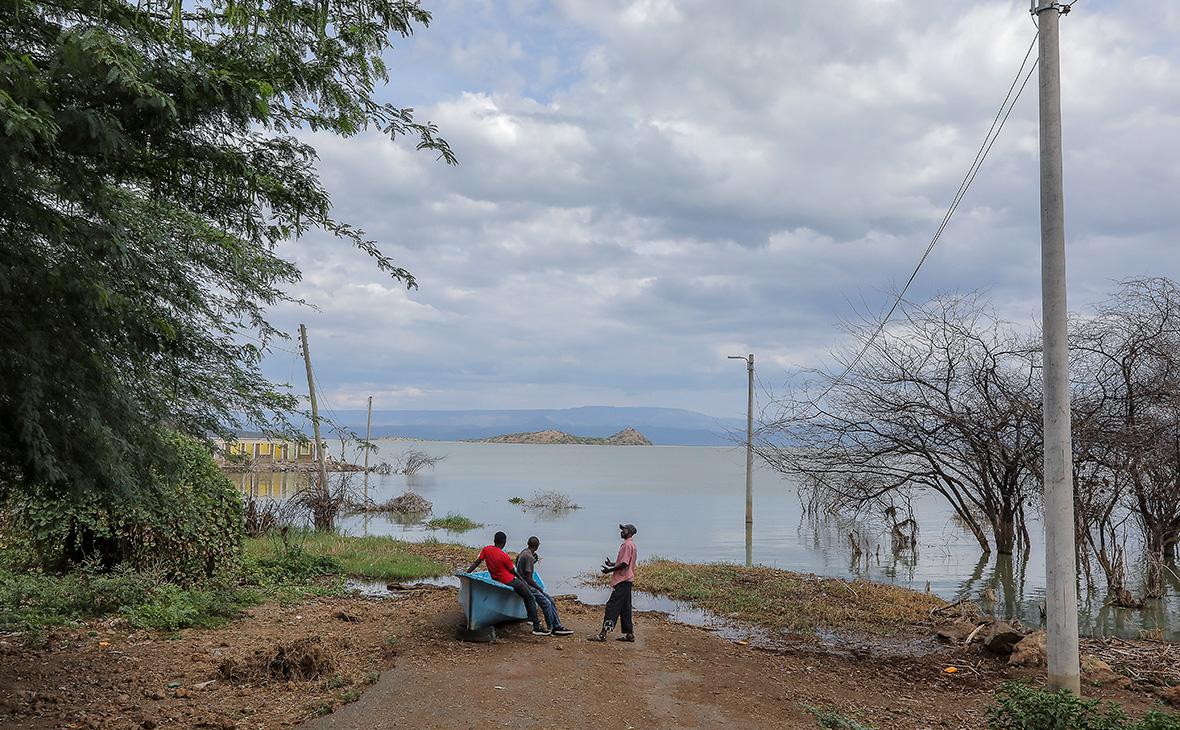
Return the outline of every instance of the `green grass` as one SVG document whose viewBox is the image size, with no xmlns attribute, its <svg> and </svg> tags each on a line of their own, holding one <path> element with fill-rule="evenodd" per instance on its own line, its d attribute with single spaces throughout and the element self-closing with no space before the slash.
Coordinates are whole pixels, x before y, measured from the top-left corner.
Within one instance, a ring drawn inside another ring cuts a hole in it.
<svg viewBox="0 0 1180 730">
<path fill-rule="evenodd" d="M 239 616 L 245 608 L 260 603 L 264 596 L 260 590 L 231 581 L 210 581 L 200 585 L 185 587 L 155 581 L 151 576 L 124 569 L 101 573 L 80 569 L 64 575 L 54 575 L 33 571 L 18 573 L 0 570 L 0 630 L 25 632 L 36 638 L 51 626 L 71 623 L 114 613 L 121 614 L 135 627 L 171 631 L 191 627 L 215 627 Z"/>
<path fill-rule="evenodd" d="M 464 516 L 452 513 L 444 517 L 438 517 L 430 519 L 424 523 L 425 527 L 432 530 L 438 530 L 440 529 L 455 532 L 462 532 L 485 526 L 481 523 L 478 523 Z"/>
<path fill-rule="evenodd" d="M 1051 692 L 1039 689 L 1017 682 L 1006 682 L 995 694 L 995 701 L 987 709 L 988 730 L 1023 730 L 1030 727 L 1039 730 L 1180 730 L 1180 717 L 1149 710 L 1140 720 L 1131 720 L 1118 703 L 1104 703 L 1097 699 L 1085 700 L 1066 690 Z"/>
<path fill-rule="evenodd" d="M 192 627 L 215 627 L 240 616 L 246 608 L 271 599 L 289 605 L 317 595 L 340 595 L 345 589 L 345 575 L 388 581 L 402 581 L 449 574 L 474 559 L 474 549 L 431 539 L 419 544 L 373 536 L 355 537 L 326 532 L 294 531 L 284 541 L 274 536 L 244 539 L 242 566 L 231 574 L 185 587 L 167 582 L 152 575 L 125 568 L 103 571 L 82 567 L 61 575 L 25 569 L 11 545 L 0 545 L 0 631 L 21 631 L 33 639 L 44 636 L 46 628 L 109 615 L 120 615 L 137 628 L 171 631 Z"/>
<path fill-rule="evenodd" d="M 874 730 L 874 728 L 839 712 L 832 708 L 821 708 L 804 705 L 804 708 L 814 716 L 818 727 L 824 730 Z"/>
<path fill-rule="evenodd" d="M 857 631 L 887 636 L 927 621 L 931 609 L 945 604 L 935 596 L 895 586 L 864 581 L 846 581 L 764 567 L 747 567 L 726 563 L 690 564 L 656 558 L 638 566 L 636 588 L 687 602 L 711 612 L 783 631 L 810 633 L 820 628 Z"/>
<path fill-rule="evenodd" d="M 300 553 L 314 560 L 330 559 L 337 572 L 356 577 L 390 581 L 403 581 L 451 574 L 463 560 L 469 560 L 470 548 L 442 543 L 423 545 L 376 536 L 345 536 L 330 532 L 303 531 L 290 534 L 288 541 L 294 552 Z M 280 541 L 273 538 L 248 538 L 245 542 L 245 554 L 252 561 L 273 561 L 288 552 Z"/>
</svg>

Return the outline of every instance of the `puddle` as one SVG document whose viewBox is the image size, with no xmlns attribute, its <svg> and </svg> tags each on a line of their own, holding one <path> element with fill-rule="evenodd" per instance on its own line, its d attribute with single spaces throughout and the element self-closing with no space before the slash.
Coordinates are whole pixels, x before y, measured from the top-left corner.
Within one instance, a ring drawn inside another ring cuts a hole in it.
<svg viewBox="0 0 1180 730">
<path fill-rule="evenodd" d="M 662 596 L 636 591 L 634 595 L 634 611 L 663 613 L 673 622 L 705 629 L 728 641 L 775 652 L 808 650 L 835 655 L 884 658 L 897 657 L 918 657 L 940 652 L 941 646 L 934 637 L 881 637 L 819 630 L 814 634 L 777 634 L 760 627 L 714 613 Z M 346 588 L 367 597 L 382 598 L 395 598 L 418 585 L 448 587 L 458 587 L 458 579 L 451 575 L 399 584 L 404 588 L 391 590 L 386 582 L 352 579 L 346 581 Z M 604 605 L 611 592 L 602 588 L 587 587 L 572 594 L 580 602 L 587 605 Z"/>
</svg>

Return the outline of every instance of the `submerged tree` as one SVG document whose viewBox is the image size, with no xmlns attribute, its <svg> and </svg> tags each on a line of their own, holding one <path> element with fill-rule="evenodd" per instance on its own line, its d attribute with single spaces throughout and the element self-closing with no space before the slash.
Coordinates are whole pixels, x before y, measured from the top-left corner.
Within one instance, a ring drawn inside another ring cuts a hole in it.
<svg viewBox="0 0 1180 730">
<path fill-rule="evenodd" d="M 387 77 L 382 53 L 431 18 L 415 1 L 391 0 L 11 0 L 0 3 L 0 389 L 0 492 L 25 484 L 53 485 L 58 491 L 113 493 L 134 490 L 171 451 L 167 430 L 200 436 L 240 425 L 278 427 L 297 401 L 259 374 L 259 359 L 277 333 L 266 321 L 267 306 L 289 299 L 287 289 L 301 274 L 276 246 L 318 228 L 357 248 L 389 275 L 412 287 L 412 278 L 359 230 L 336 219 L 315 169 L 315 150 L 294 134 L 305 129 L 348 136 L 372 127 L 392 136 L 408 135 L 449 163 L 455 158 L 431 125 L 415 122 L 411 111 L 377 101 L 374 88 Z"/>
<path fill-rule="evenodd" d="M 849 326 L 856 355 L 846 355 L 843 373 L 812 372 L 814 390 L 823 394 L 816 400 L 803 395 L 775 401 L 773 419 L 760 429 L 760 454 L 774 469 L 802 479 L 804 489 L 815 503 L 840 509 L 864 508 L 919 489 L 929 489 L 943 496 L 985 552 L 1012 553 L 1019 543 L 1028 543 L 1023 509 L 1037 486 L 1031 466 L 1041 451 L 1034 421 L 1040 418 L 1037 396 L 1035 358 L 1023 338 L 989 310 L 978 295 L 939 297 L 923 305 L 904 304 L 899 322 L 878 333 L 876 322 Z"/>
<path fill-rule="evenodd" d="M 1075 457 L 1080 463 L 1077 488 L 1080 505 L 1099 504 L 1099 531 L 1112 536 L 1107 542 L 1118 542 L 1110 526 L 1130 516 L 1140 531 L 1149 564 L 1148 595 L 1158 595 L 1162 589 L 1162 569 L 1175 558 L 1180 538 L 1180 287 L 1165 278 L 1124 280 L 1113 298 L 1098 305 L 1091 316 L 1079 320 L 1072 335 L 1074 381 Z M 1107 545 L 1096 545 L 1099 562 L 1117 556 L 1117 544 L 1104 556 Z M 1110 584 L 1118 592 L 1117 580 Z"/>
</svg>

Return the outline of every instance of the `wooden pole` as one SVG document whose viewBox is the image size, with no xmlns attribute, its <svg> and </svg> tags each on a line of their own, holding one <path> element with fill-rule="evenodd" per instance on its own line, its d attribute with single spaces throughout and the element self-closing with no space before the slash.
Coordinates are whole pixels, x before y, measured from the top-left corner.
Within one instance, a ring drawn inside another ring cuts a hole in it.
<svg viewBox="0 0 1180 730">
<path fill-rule="evenodd" d="M 329 492 L 324 450 L 322 445 L 315 386 L 305 325 L 300 324 L 300 334 L 308 384 L 310 404 L 315 442 L 313 447 L 318 459 L 320 483 L 320 491 L 325 498 Z"/>
</svg>

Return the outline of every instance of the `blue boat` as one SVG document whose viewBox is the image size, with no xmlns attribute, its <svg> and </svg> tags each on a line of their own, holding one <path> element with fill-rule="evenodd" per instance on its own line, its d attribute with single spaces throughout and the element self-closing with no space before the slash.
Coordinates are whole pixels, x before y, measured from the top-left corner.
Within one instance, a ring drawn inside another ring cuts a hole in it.
<svg viewBox="0 0 1180 730">
<path fill-rule="evenodd" d="M 524 603 L 511 587 L 492 579 L 487 570 L 473 573 L 460 572 L 456 574 L 460 582 L 458 594 L 458 601 L 467 618 L 466 630 L 471 631 L 495 626 L 500 623 L 527 619 L 527 614 Z M 539 574 L 534 571 L 533 579 L 538 586 L 544 589 L 544 583 Z"/>
</svg>

